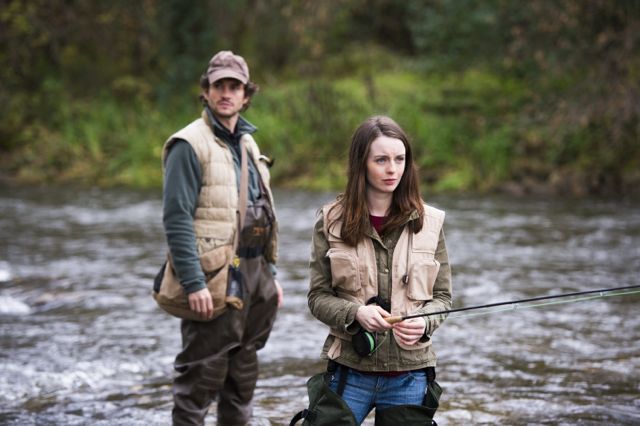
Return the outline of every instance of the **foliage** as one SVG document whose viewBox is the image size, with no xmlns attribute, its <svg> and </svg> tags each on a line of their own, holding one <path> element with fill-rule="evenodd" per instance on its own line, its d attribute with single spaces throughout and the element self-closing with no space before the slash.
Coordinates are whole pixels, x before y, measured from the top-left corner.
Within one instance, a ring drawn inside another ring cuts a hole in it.
<svg viewBox="0 0 640 426">
<path fill-rule="evenodd" d="M 322 188 L 343 186 L 344 159 L 351 132 L 368 114 L 389 114 L 405 127 L 414 140 L 421 175 L 430 190 L 487 190 L 516 187 L 518 192 L 551 191 L 585 194 L 634 192 L 640 176 L 640 3 L 621 0 L 511 2 L 506 0 L 471 1 L 363 0 L 320 2 L 312 0 L 193 0 L 155 0 L 102 2 L 25 0 L 7 0 L 0 10 L 0 166 L 3 174 L 34 182 L 77 180 L 88 184 L 149 186 L 160 184 L 159 152 L 164 138 L 195 117 L 199 110 L 197 81 L 214 51 L 228 49 L 243 53 L 250 63 L 252 79 L 263 86 L 246 116 L 260 128 L 259 139 L 264 150 L 278 160 L 273 170 L 275 184 Z"/>
</svg>

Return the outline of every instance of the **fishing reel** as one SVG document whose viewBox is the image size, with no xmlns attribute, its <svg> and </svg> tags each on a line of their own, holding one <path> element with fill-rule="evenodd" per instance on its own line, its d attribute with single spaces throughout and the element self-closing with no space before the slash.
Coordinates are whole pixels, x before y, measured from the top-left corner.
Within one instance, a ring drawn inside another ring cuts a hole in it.
<svg viewBox="0 0 640 426">
<path fill-rule="evenodd" d="M 363 328 L 361 328 L 356 334 L 352 336 L 352 345 L 355 352 L 361 357 L 370 356 L 377 349 L 376 334 L 368 331 Z"/>
<path fill-rule="evenodd" d="M 355 352 L 361 357 L 371 356 L 382 344 L 385 340 L 389 332 L 385 332 L 381 335 L 377 333 L 371 332 L 361 328 L 356 334 L 352 336 L 352 346 Z"/>
<path fill-rule="evenodd" d="M 371 356 L 387 337 L 385 332 L 384 337 L 379 343 L 378 340 L 378 334 L 369 331 L 361 327 L 359 331 L 354 335 L 352 337 L 352 345 L 354 350 L 360 357 Z M 375 303 L 383 307 L 387 312 L 390 308 L 390 303 L 386 300 L 378 296 L 374 296 L 367 301 L 366 305 Z"/>
</svg>

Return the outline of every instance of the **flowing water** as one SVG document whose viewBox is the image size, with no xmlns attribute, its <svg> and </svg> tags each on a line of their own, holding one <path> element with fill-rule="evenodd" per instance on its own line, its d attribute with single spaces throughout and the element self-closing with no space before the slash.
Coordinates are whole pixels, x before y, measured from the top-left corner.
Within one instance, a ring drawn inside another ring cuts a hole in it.
<svg viewBox="0 0 640 426">
<path fill-rule="evenodd" d="M 179 321 L 160 312 L 150 296 L 151 283 L 166 251 L 162 230 L 160 192 L 4 187 L 0 191 L 0 425 L 170 425 L 172 361 L 180 346 Z M 480 316 L 448 319 L 433 337 L 439 357 L 438 380 L 445 390 L 436 419 L 440 425 L 499 424 L 640 424 L 640 294 L 522 310 L 512 310 Z M 640 203 L 610 200 L 517 199 L 467 196 L 433 199 L 430 203 L 447 211 L 446 235 L 454 277 L 454 308 L 567 292 L 640 284 Z M 260 352 L 261 372 L 255 395 L 254 424 L 286 424 L 307 402 L 305 383 L 308 377 L 324 369 L 318 355 L 327 330 L 308 313 L 306 302 L 308 245 L 316 209 L 334 195 L 280 190 L 275 193 L 281 227 L 279 276 L 286 298 L 267 346 Z M 215 414 L 210 414 L 206 424 L 215 424 Z"/>
</svg>

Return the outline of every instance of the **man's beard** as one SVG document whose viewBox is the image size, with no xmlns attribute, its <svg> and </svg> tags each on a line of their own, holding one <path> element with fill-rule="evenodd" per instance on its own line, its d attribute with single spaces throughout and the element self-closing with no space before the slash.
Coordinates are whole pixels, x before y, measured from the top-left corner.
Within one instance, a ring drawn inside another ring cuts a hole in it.
<svg viewBox="0 0 640 426">
<path fill-rule="evenodd" d="M 209 104 L 209 107 L 212 112 L 219 118 L 228 119 L 233 117 L 239 114 L 239 112 L 238 111 L 234 112 L 230 112 L 220 111 L 219 109 L 215 108 L 215 105 L 213 105 Z"/>
</svg>

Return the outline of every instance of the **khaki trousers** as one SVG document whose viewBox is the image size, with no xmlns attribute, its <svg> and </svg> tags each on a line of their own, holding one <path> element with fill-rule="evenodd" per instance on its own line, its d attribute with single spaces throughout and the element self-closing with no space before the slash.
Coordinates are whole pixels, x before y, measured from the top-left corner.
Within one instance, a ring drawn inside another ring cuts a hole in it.
<svg viewBox="0 0 640 426">
<path fill-rule="evenodd" d="M 261 257 L 241 260 L 240 270 L 244 279 L 244 307 L 241 311 L 229 309 L 222 315 L 210 322 L 182 320 L 181 326 L 183 350 L 176 357 L 174 367 L 178 374 L 173 383 L 174 408 L 172 414 L 174 425 L 203 425 L 205 416 L 213 400 L 218 399 L 217 409 L 218 425 L 247 425 L 252 413 L 251 403 L 258 376 L 257 351 L 265 345 L 275 320 L 277 308 L 277 292 L 272 274 L 266 261 Z"/>
</svg>

